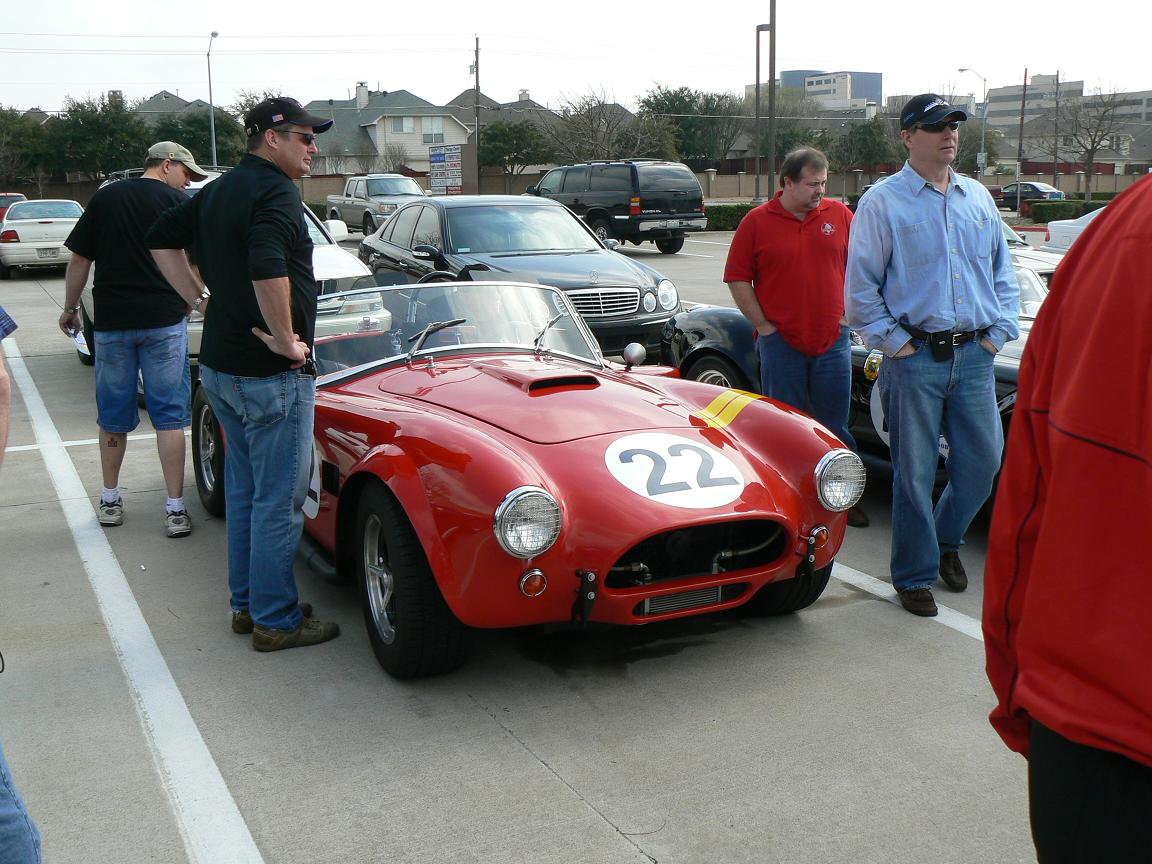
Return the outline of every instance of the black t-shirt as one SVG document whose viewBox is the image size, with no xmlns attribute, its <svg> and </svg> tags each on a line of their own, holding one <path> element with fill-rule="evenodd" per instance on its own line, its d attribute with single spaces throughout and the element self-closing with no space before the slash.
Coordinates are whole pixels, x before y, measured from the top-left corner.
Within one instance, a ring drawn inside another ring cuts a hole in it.
<svg viewBox="0 0 1152 864">
<path fill-rule="evenodd" d="M 94 328 L 101 331 L 167 327 L 176 324 L 186 315 L 187 304 L 162 276 L 145 242 L 145 235 L 163 212 L 187 200 L 184 194 L 157 179 L 141 177 L 113 182 L 97 192 L 64 243 L 71 251 L 95 262 L 93 293 L 95 308 Z"/>
<path fill-rule="evenodd" d="M 196 196 L 164 214 L 148 234 L 147 243 L 151 249 L 195 248 L 194 258 L 213 297 L 207 306 L 199 362 L 219 372 L 236 376 L 268 377 L 291 369 L 291 360 L 269 350 L 251 331 L 254 326 L 268 332 L 252 282 L 288 276 L 291 285 L 290 302 L 294 332 L 311 347 L 315 331 L 317 288 L 312 269 L 313 244 L 307 228 L 300 193 L 290 178 L 270 161 L 248 153 L 233 170 L 203 187 Z"/>
</svg>

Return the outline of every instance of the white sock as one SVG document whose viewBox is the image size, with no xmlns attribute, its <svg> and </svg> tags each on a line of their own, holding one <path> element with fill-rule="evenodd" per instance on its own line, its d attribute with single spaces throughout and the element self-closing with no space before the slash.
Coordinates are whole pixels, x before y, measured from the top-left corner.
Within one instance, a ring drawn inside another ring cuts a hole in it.
<svg viewBox="0 0 1152 864">
<path fill-rule="evenodd" d="M 101 500 L 105 503 L 113 503 L 120 498 L 119 487 L 110 488 L 104 487 L 102 490 L 102 496 Z"/>
<path fill-rule="evenodd" d="M 185 510 L 184 500 L 183 497 L 174 498 L 168 497 L 166 503 L 166 509 L 168 513 L 181 512 Z"/>
</svg>

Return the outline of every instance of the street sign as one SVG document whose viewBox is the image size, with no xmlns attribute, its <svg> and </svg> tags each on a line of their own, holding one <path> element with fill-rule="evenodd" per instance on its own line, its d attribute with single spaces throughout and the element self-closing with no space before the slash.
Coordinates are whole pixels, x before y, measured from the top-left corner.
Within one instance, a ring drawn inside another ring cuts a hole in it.
<svg viewBox="0 0 1152 864">
<path fill-rule="evenodd" d="M 986 153 L 983 151 L 979 151 L 976 156 L 976 163 L 978 168 L 983 169 L 986 167 Z"/>
<path fill-rule="evenodd" d="M 461 155 L 461 145 L 437 145 L 429 147 L 430 179 L 430 195 L 458 195 L 463 193 L 463 165 Z"/>
</svg>

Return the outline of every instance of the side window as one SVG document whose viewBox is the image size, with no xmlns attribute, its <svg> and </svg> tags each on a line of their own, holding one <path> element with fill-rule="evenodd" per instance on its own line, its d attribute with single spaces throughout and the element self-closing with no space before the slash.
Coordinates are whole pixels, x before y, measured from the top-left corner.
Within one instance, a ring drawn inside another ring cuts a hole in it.
<svg viewBox="0 0 1152 864">
<path fill-rule="evenodd" d="M 397 211 L 389 220 L 392 224 L 391 233 L 389 239 L 395 245 L 404 248 L 411 248 L 411 242 L 414 228 L 420 213 L 424 208 L 417 206 L 410 206 Z"/>
<path fill-rule="evenodd" d="M 583 166 L 567 168 L 562 189 L 563 193 L 583 192 L 586 188 L 587 168 Z"/>
<path fill-rule="evenodd" d="M 588 187 L 589 191 L 631 192 L 631 171 L 629 165 L 591 165 Z"/>
<path fill-rule="evenodd" d="M 433 207 L 423 207 L 416 225 L 411 247 L 422 244 L 431 245 L 442 251 L 444 247 L 443 238 L 437 209 Z"/>
<path fill-rule="evenodd" d="M 538 185 L 538 191 L 542 194 L 554 194 L 559 193 L 564 172 L 563 169 L 557 169 L 548 173 Z"/>
<path fill-rule="evenodd" d="M 352 197 L 359 198 L 365 198 L 365 183 L 362 179 L 354 182 L 354 185 L 352 191 Z"/>
</svg>

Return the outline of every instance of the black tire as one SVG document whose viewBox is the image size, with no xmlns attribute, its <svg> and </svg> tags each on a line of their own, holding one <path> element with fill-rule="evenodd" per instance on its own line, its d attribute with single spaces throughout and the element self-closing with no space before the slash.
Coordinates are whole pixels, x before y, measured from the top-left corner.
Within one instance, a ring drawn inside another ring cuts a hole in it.
<svg viewBox="0 0 1152 864">
<path fill-rule="evenodd" d="M 602 242 L 614 237 L 612 230 L 611 225 L 607 219 L 603 217 L 596 217 L 588 223 L 590 228 Z"/>
<path fill-rule="evenodd" d="M 92 322 L 82 304 L 80 311 L 82 325 L 82 333 L 90 353 L 86 355 L 77 349 L 78 360 L 84 365 L 89 366 L 93 366 L 95 361 L 96 349 L 94 338 L 94 328 Z"/>
<path fill-rule="evenodd" d="M 445 673 L 460 666 L 465 658 L 465 629 L 448 607 L 436 583 L 423 549 L 402 508 L 388 489 L 381 484 L 375 483 L 365 489 L 360 499 L 356 520 L 355 572 L 367 631 L 373 651 L 381 667 L 392 677 L 400 679 L 422 677 Z"/>
<path fill-rule="evenodd" d="M 716 355 L 708 355 L 693 362 L 683 374 L 683 378 L 722 387 L 748 390 L 751 386 L 744 374 L 737 369 L 735 365 L 724 358 Z"/>
<path fill-rule="evenodd" d="M 655 243 L 659 251 L 663 254 L 674 254 L 679 252 L 683 247 L 685 241 L 683 236 L 656 240 Z"/>
<path fill-rule="evenodd" d="M 225 452 L 223 436 L 203 387 L 197 387 L 193 398 L 192 411 L 192 428 L 191 432 L 193 464 L 198 494 L 201 502 L 207 512 L 216 517 L 225 517 Z"/>
<path fill-rule="evenodd" d="M 369 236 L 374 232 L 375 228 L 374 222 L 372 218 L 369 214 L 365 214 L 363 218 L 362 227 L 363 234 L 365 238 Z"/>
<path fill-rule="evenodd" d="M 761 588 L 748 602 L 744 608 L 753 615 L 775 616 L 789 614 L 808 607 L 818 599 L 827 586 L 833 566 L 831 562 L 827 566 L 813 571 L 808 575 L 769 584 Z"/>
<path fill-rule="evenodd" d="M 12 268 L 0 261 L 0 280 L 9 280 Z"/>
</svg>

